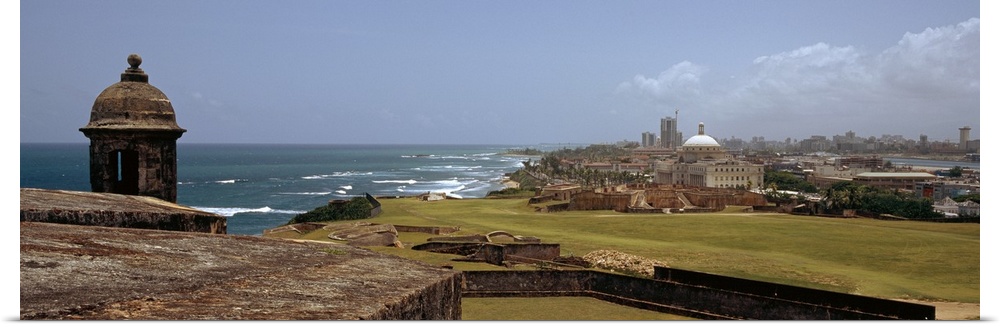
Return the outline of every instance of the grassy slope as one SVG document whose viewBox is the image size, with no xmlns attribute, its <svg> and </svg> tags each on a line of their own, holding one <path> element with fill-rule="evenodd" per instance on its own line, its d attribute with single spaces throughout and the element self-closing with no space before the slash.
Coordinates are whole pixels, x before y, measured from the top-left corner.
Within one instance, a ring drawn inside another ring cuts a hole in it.
<svg viewBox="0 0 1000 327">
<path fill-rule="evenodd" d="M 384 213 L 370 222 L 431 226 L 462 226 L 461 234 L 483 234 L 500 229 L 516 235 L 535 236 L 547 243 L 560 243 L 563 255 L 582 255 L 598 249 L 611 249 L 659 260 L 678 268 L 884 298 L 930 299 L 965 302 L 979 302 L 980 228 L 978 224 L 954 224 L 823 218 L 774 214 L 741 214 L 733 211 L 709 214 L 623 214 L 610 211 L 585 211 L 550 213 L 537 213 L 522 199 L 476 199 L 424 202 L 410 199 L 381 199 Z M 438 265 L 452 265 L 457 269 L 505 269 L 481 264 L 450 262 L 455 256 L 392 248 L 372 248 L 378 251 L 425 261 Z M 408 245 L 419 244 L 428 238 L 426 234 L 403 233 L 400 240 Z M 317 232 L 305 237 L 325 240 L 325 233 Z"/>
</svg>

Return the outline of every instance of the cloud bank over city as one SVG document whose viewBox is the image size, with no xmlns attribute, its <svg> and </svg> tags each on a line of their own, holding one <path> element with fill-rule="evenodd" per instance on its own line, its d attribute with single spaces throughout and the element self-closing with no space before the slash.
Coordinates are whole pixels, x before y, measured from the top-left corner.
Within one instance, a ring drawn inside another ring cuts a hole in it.
<svg viewBox="0 0 1000 327">
<path fill-rule="evenodd" d="M 688 61 L 677 63 L 653 78 L 640 74 L 618 86 L 616 93 L 639 98 L 656 105 L 707 113 L 703 119 L 755 121 L 753 129 L 739 128 L 745 133 L 783 127 L 789 117 L 806 125 L 821 126 L 836 125 L 846 129 L 893 132 L 887 125 L 901 123 L 932 128 L 942 121 L 948 121 L 955 129 L 971 122 L 978 122 L 980 89 L 980 20 L 973 18 L 955 25 L 930 28 L 918 33 L 905 33 L 896 45 L 877 52 L 864 51 L 849 45 L 840 46 L 818 43 L 779 53 L 753 58 L 746 75 L 730 77 L 730 82 L 710 81 L 711 68 Z M 760 117 L 782 117 L 769 124 Z"/>
<path fill-rule="evenodd" d="M 87 123 L 94 98 L 118 79 L 129 53 L 140 53 L 150 83 L 168 95 L 184 133 L 181 143 L 343 143 L 494 144 L 597 143 L 639 139 L 642 132 L 658 132 L 660 117 L 679 115 L 679 131 L 690 137 L 704 121 L 707 133 L 718 138 L 763 136 L 766 140 L 803 139 L 815 135 L 831 136 L 853 131 L 859 136 L 901 135 L 912 140 L 927 134 L 931 140 L 957 139 L 959 127 L 971 125 L 974 140 L 980 136 L 980 2 L 971 0 L 707 1 L 546 1 L 482 2 L 452 1 L 402 2 L 296 1 L 293 5 L 271 0 L 216 1 L 178 0 L 169 2 L 105 0 L 96 4 L 79 1 L 32 1 L 20 3 L 20 142 L 87 142 L 78 129 Z"/>
</svg>

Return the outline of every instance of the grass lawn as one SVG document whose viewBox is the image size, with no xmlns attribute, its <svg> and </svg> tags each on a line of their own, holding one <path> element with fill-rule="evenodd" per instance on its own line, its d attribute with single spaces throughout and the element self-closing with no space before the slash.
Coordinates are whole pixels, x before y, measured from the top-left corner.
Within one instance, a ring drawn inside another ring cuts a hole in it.
<svg viewBox="0 0 1000 327">
<path fill-rule="evenodd" d="M 462 298 L 463 320 L 513 321 L 520 320 L 675 320 L 696 320 L 692 318 L 625 306 L 612 303 L 588 297 L 545 297 L 541 298 Z M 566 308 L 572 308 L 571 312 L 567 312 Z"/>
<path fill-rule="evenodd" d="M 500 230 L 517 235 L 536 236 L 546 243 L 560 243 L 562 255 L 582 256 L 592 251 L 602 249 L 614 250 L 658 260 L 677 268 L 889 299 L 912 299 L 978 303 L 980 298 L 980 224 L 937 223 L 827 218 L 761 213 L 743 213 L 737 208 L 719 213 L 694 214 L 626 214 L 609 211 L 583 211 L 539 213 L 523 199 L 472 199 L 423 202 L 413 198 L 379 199 L 383 206 L 382 214 L 368 222 L 426 226 L 461 226 L 460 234 L 483 234 Z M 451 265 L 460 270 L 485 269 L 507 269 L 486 264 L 454 262 L 455 256 L 379 246 L 373 250 L 423 261 L 436 265 Z M 431 234 L 401 233 L 400 239 L 407 247 L 424 242 Z M 325 232 L 317 231 L 300 237 L 327 241 Z"/>
</svg>

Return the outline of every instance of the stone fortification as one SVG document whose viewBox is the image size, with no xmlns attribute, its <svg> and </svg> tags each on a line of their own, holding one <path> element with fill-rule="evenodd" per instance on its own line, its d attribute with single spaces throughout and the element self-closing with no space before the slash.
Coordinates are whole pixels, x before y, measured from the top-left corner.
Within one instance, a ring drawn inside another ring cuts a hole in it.
<svg viewBox="0 0 1000 327">
<path fill-rule="evenodd" d="M 461 319 L 461 278 L 458 272 L 346 245 L 282 240 L 261 237 L 22 222 L 20 226 L 20 319 L 163 320 L 347 320 L 370 319 Z"/>
<path fill-rule="evenodd" d="M 463 273 L 463 297 L 526 297 L 585 296 L 634 307 L 702 319 L 771 320 L 935 320 L 935 308 L 931 306 L 838 293 L 838 297 L 828 297 L 832 292 L 800 288 L 782 285 L 783 290 L 795 290 L 804 297 L 784 298 L 784 293 L 772 294 L 761 294 L 745 293 L 741 288 L 717 287 L 705 286 L 706 282 L 694 284 L 613 274 L 588 270 L 565 270 L 509 271 L 467 271 Z M 713 279 L 731 280 L 728 277 L 690 272 L 698 274 L 699 279 Z M 825 297 L 833 301 L 820 302 L 808 300 L 809 295 Z"/>
<path fill-rule="evenodd" d="M 723 210 L 727 205 L 742 206 L 759 206 L 768 205 L 763 195 L 741 190 L 713 188 L 703 188 L 686 186 L 678 188 L 668 185 L 662 185 L 643 189 L 631 189 L 623 192 L 603 193 L 598 193 L 589 190 L 573 195 L 568 206 L 568 210 L 612 210 L 620 212 L 665 212 L 661 209 L 683 209 L 687 211 L 702 211 L 706 212 Z"/>
<path fill-rule="evenodd" d="M 589 190 L 573 195 L 570 201 L 568 210 L 613 210 L 623 212 L 628 210 L 632 198 L 632 194 L 624 193 L 596 193 L 592 190 Z"/>
<path fill-rule="evenodd" d="M 20 221 L 68 224 L 181 231 L 226 234 L 226 217 L 183 206 L 153 197 L 91 192 L 22 188 L 20 192 Z"/>
</svg>

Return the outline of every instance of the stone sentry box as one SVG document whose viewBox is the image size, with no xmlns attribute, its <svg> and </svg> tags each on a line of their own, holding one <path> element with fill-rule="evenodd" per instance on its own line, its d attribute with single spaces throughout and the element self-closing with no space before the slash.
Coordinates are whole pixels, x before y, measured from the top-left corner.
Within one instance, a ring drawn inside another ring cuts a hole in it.
<svg viewBox="0 0 1000 327">
<path fill-rule="evenodd" d="M 179 127 L 176 122 L 175 113 L 170 101 L 163 92 L 148 83 L 148 77 L 139 66 L 143 60 L 138 54 L 130 54 L 127 59 L 130 66 L 121 75 L 121 80 L 102 91 L 95 100 L 91 111 L 89 123 L 79 130 L 90 140 L 90 179 L 92 191 L 156 197 L 171 202 L 176 202 L 177 192 L 177 150 L 176 141 L 186 130 Z"/>
</svg>

